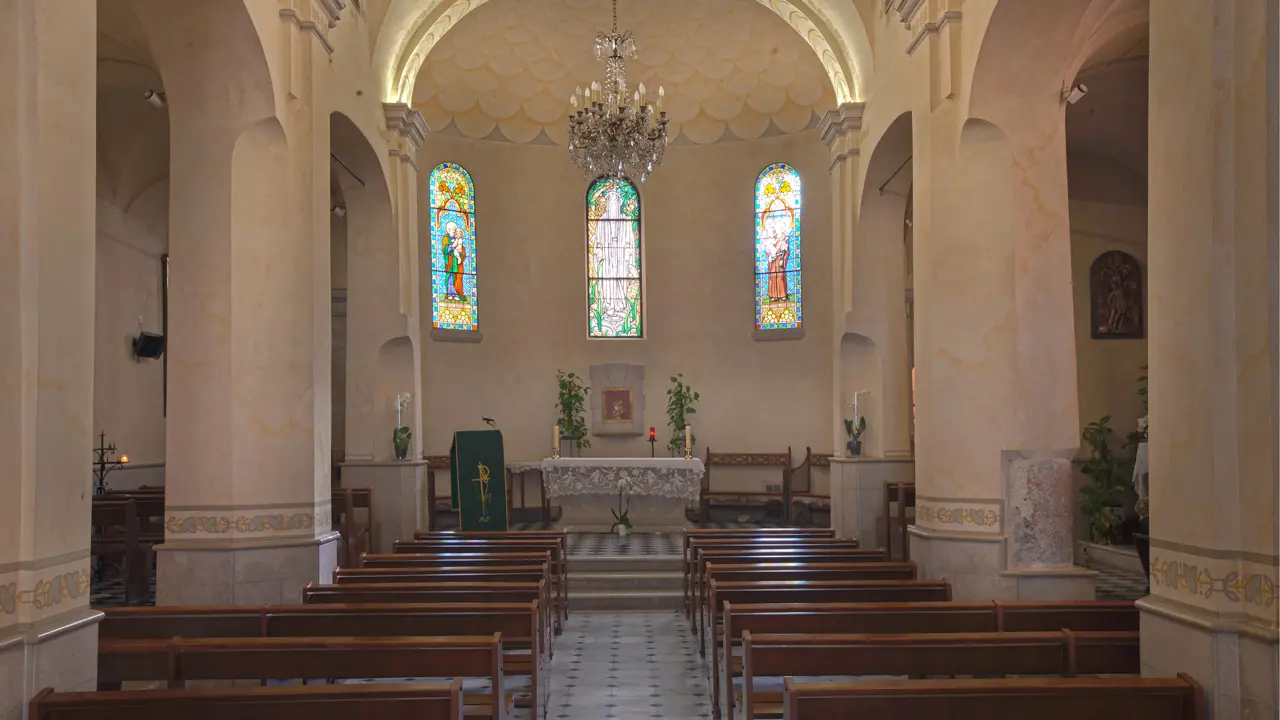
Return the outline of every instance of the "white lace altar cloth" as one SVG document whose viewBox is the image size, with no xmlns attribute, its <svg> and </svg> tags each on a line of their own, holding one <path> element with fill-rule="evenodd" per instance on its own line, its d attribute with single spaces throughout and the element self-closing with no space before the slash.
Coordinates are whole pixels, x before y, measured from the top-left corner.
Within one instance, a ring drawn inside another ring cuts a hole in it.
<svg viewBox="0 0 1280 720">
<path fill-rule="evenodd" d="M 523 473 L 529 471 L 540 470 L 542 466 L 542 461 L 537 460 L 533 461 L 512 461 L 506 463 L 506 469 L 514 474 Z"/>
<path fill-rule="evenodd" d="M 562 458 L 557 460 L 546 459 L 541 463 L 548 497 L 583 495 L 616 495 L 623 489 L 631 496 L 653 496 L 698 501 L 704 469 L 702 460 L 695 458 L 690 460 L 669 458 Z"/>
</svg>

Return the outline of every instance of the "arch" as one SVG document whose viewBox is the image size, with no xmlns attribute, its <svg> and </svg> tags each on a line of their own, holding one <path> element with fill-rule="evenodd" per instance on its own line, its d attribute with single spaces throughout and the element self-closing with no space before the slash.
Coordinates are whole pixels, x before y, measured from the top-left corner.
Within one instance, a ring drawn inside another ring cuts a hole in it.
<svg viewBox="0 0 1280 720">
<path fill-rule="evenodd" d="M 474 332 L 479 330 L 478 279 L 475 214 L 475 187 L 471 176 L 460 164 L 445 162 L 436 167 L 429 176 L 430 220 L 429 232 L 432 275 L 432 327 L 437 330 Z"/>
<path fill-rule="evenodd" d="M 754 223 L 755 227 L 754 259 L 755 269 L 755 329 L 762 332 L 803 328 L 802 225 L 803 195 L 800 174 L 792 167 L 784 163 L 774 163 L 763 169 L 757 178 L 754 191 L 755 201 Z"/>
<path fill-rule="evenodd" d="M 366 419 L 374 422 L 377 428 L 395 427 L 394 423 L 396 419 L 395 400 L 397 393 L 411 392 L 413 403 L 420 406 L 419 399 L 413 392 L 415 386 L 415 357 L 417 350 L 413 340 L 407 336 L 399 336 L 388 340 L 378 348 L 374 376 L 374 411 Z M 414 434 L 411 440 L 409 457 L 419 457 L 422 445 L 422 428 L 417 419 L 421 417 L 421 409 L 411 408 L 409 418 L 402 420 Z M 373 444 L 374 458 L 387 461 L 393 457 L 394 451 L 390 436 L 379 435 L 379 440 Z"/>
<path fill-rule="evenodd" d="M 863 101 L 873 72 L 871 43 L 865 27 L 853 4 L 843 0 L 755 0 L 773 11 L 800 35 L 813 50 L 826 70 L 839 103 Z M 380 29 L 375 55 L 375 68 L 383 84 L 382 98 L 388 102 L 412 102 L 414 84 L 422 64 L 436 43 L 467 14 L 489 0 L 391 0 Z"/>
<path fill-rule="evenodd" d="M 1051 3 L 1028 3 L 1017 0 L 999 0 L 991 12 L 976 57 L 970 85 L 968 117 L 982 118 L 1004 128 L 1015 127 L 1017 120 L 1027 118 L 1029 110 L 1061 110 L 1061 89 L 1069 85 L 1087 58 L 1117 36 L 1147 22 L 1148 0 L 1061 0 Z"/>
<path fill-rule="evenodd" d="M 641 200 L 635 184 L 625 177 L 603 176 L 592 182 L 586 195 L 588 336 L 595 338 L 643 338 L 643 290 Z"/>
</svg>

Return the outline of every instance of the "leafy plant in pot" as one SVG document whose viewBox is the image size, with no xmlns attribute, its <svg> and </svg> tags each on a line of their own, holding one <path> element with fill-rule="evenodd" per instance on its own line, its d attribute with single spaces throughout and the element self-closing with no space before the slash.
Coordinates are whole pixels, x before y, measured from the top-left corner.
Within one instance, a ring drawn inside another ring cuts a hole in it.
<svg viewBox="0 0 1280 720">
<path fill-rule="evenodd" d="M 615 531 L 622 537 L 633 531 L 633 524 L 629 517 L 629 490 L 627 481 L 624 479 L 619 482 L 619 500 L 617 509 L 610 508 L 615 521 L 610 528 L 611 533 Z"/>
<path fill-rule="evenodd" d="M 848 450 L 851 457 L 856 457 L 861 455 L 861 437 L 865 431 L 867 426 L 865 417 L 860 416 L 857 420 L 857 424 L 851 419 L 844 419 L 844 426 L 849 439 L 847 443 Z"/>
<path fill-rule="evenodd" d="M 590 447 L 590 441 L 587 437 L 587 427 L 584 417 L 586 397 L 591 388 L 582 382 L 582 378 L 571 372 L 557 371 L 558 395 L 556 409 L 562 437 L 570 440 L 576 448 Z"/>
<path fill-rule="evenodd" d="M 395 400 L 397 415 L 397 426 L 393 432 L 393 443 L 396 460 L 406 460 L 413 432 L 403 423 L 403 412 L 407 410 L 411 401 L 411 393 L 398 393 Z"/>
<path fill-rule="evenodd" d="M 1089 449 L 1091 455 L 1081 463 L 1081 470 L 1092 481 L 1081 489 L 1080 507 L 1088 525 L 1089 538 L 1092 542 L 1108 545 L 1118 543 L 1125 514 L 1122 499 L 1130 484 L 1123 471 L 1125 462 L 1112 451 L 1111 442 L 1114 432 L 1109 426 L 1110 416 L 1106 416 L 1089 423 L 1082 432 L 1082 439 Z"/>
<path fill-rule="evenodd" d="M 700 399 L 700 394 L 692 390 L 691 386 L 684 382 L 682 373 L 669 378 L 673 386 L 667 390 L 668 401 L 667 406 L 668 424 L 672 429 L 672 434 L 667 447 L 673 457 L 684 450 L 684 431 L 688 421 L 688 416 L 696 413 L 695 405 Z M 696 442 L 696 436 L 691 436 L 689 442 L 691 451 Z"/>
</svg>

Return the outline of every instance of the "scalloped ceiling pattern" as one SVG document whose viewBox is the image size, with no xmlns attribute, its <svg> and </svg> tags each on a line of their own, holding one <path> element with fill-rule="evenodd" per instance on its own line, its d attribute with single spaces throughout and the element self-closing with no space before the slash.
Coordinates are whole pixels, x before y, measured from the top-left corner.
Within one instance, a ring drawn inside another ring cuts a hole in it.
<svg viewBox="0 0 1280 720">
<path fill-rule="evenodd" d="M 654 99 L 658 85 L 665 86 L 671 142 L 703 144 L 805 130 L 837 102 L 827 72 L 810 47 L 785 21 L 755 0 L 644 0 L 644 13 L 635 12 L 636 2 L 619 4 L 619 28 L 634 32 L 638 54 L 628 65 L 631 88 L 643 81 Z M 603 78 L 603 65 L 593 57 L 595 33 L 610 28 L 610 0 L 492 0 L 473 10 L 436 43 L 420 69 L 413 100 L 433 132 L 455 131 L 468 138 L 566 145 L 569 98 L 575 88 Z"/>
</svg>

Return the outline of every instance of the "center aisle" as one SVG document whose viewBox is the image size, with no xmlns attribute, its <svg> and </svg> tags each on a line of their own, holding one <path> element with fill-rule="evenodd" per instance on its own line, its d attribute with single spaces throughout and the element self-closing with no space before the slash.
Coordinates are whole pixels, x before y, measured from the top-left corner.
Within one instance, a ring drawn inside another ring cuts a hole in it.
<svg viewBox="0 0 1280 720">
<path fill-rule="evenodd" d="M 548 716 L 557 720 L 680 720 L 711 717 L 708 684 L 697 654 L 696 640 L 690 633 L 687 621 L 677 612 L 655 613 L 572 613 L 557 643 L 551 678 L 552 693 Z"/>
</svg>

